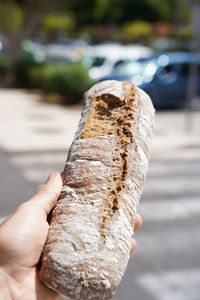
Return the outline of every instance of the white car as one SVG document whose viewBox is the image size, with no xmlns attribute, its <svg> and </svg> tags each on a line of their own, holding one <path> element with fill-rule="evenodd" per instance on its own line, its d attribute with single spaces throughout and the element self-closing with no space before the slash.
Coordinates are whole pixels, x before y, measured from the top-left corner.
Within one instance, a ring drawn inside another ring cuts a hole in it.
<svg viewBox="0 0 200 300">
<path fill-rule="evenodd" d="M 129 59 L 136 60 L 140 58 L 147 57 L 151 56 L 153 54 L 153 50 L 151 48 L 140 45 L 128 44 L 130 45 L 123 45 L 115 43 L 110 43 L 104 44 L 99 45 L 91 46 L 89 51 L 88 56 L 85 60 L 91 60 L 91 66 L 89 71 L 89 75 L 93 80 L 97 81 L 101 78 L 110 74 L 111 74 L 114 67 L 117 62 L 120 61 Z"/>
<path fill-rule="evenodd" d="M 26 40 L 22 42 L 22 49 L 25 51 L 32 53 L 35 61 L 39 63 L 44 62 L 46 59 L 46 45 L 39 42 L 28 40 Z"/>
<path fill-rule="evenodd" d="M 81 60 L 85 55 L 87 50 L 88 50 L 89 46 L 85 41 L 76 39 L 69 39 L 65 38 L 67 39 L 60 39 L 56 41 L 53 43 L 47 45 L 47 51 L 46 49 L 47 59 L 51 60 L 60 61 L 76 62 Z"/>
</svg>

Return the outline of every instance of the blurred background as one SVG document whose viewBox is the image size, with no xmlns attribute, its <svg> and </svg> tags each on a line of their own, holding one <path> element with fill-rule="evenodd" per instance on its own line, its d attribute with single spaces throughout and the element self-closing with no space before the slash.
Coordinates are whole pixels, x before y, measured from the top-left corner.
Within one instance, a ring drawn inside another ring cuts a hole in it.
<svg viewBox="0 0 200 300">
<path fill-rule="evenodd" d="M 150 95 L 157 110 L 151 160 L 147 179 L 139 210 L 144 220 L 144 225 L 136 235 L 138 247 L 128 266 L 127 271 L 113 300 L 199 300 L 200 274 L 200 198 L 200 75 L 200 0 L 87 0 L 64 0 L 60 1 L 48 0 L 0 0 L 0 167 L 1 180 L 0 221 L 10 214 L 20 203 L 28 199 L 43 182 L 52 170 L 62 171 L 69 147 L 78 124 L 82 107 L 82 94 L 94 83 L 102 80 L 113 79 L 131 82 L 142 88 Z"/>
</svg>

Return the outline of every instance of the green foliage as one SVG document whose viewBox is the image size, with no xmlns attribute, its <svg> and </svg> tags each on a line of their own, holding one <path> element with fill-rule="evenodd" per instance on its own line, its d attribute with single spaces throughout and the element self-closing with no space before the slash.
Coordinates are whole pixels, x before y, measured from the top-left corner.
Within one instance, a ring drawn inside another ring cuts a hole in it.
<svg viewBox="0 0 200 300">
<path fill-rule="evenodd" d="M 4 55 L 1 54 L 0 57 L 0 71 L 1 73 L 8 69 L 10 66 L 10 62 L 8 58 Z"/>
<path fill-rule="evenodd" d="M 81 99 L 83 94 L 88 88 L 91 84 L 87 71 L 84 67 L 79 64 L 68 64 L 50 63 L 46 63 L 46 64 L 32 68 L 30 75 L 33 84 L 35 88 L 39 88 L 43 90 L 46 94 L 58 95 L 63 96 L 64 102 L 65 104 L 69 104 L 79 102 Z"/>
<path fill-rule="evenodd" d="M 186 27 L 185 28 L 181 28 L 178 33 L 178 36 L 177 37 L 182 40 L 192 40 L 194 37 L 190 29 L 191 28 Z"/>
<path fill-rule="evenodd" d="M 130 41 L 141 39 L 149 39 L 152 35 L 153 33 L 151 24 L 147 22 L 143 21 L 137 21 L 133 22 L 129 22 L 124 25 L 123 24 L 122 31 L 123 33 L 127 40 L 128 39 Z"/>
<path fill-rule="evenodd" d="M 4 81 L 5 76 L 10 72 L 11 68 L 11 64 L 8 58 L 4 55 L 0 55 L 0 77 L 1 81 Z"/>
<path fill-rule="evenodd" d="M 125 35 L 127 41 L 141 38 L 146 41 L 151 35 L 151 30 L 148 23 L 154 23 L 160 21 L 171 22 L 174 27 L 179 29 L 182 25 L 189 24 L 191 20 L 191 8 L 192 4 L 200 3 L 200 0 L 127 0 L 89 0 L 85 1 L 79 0 L 65 0 L 61 1 L 49 0 L 0 0 L 0 34 L 5 38 L 6 42 L 4 46 L 6 53 L 10 58 L 14 65 L 19 58 L 21 53 L 21 41 L 35 37 L 39 37 L 45 40 L 51 40 L 61 36 L 80 36 L 83 32 L 83 28 L 89 28 L 89 33 L 94 41 L 114 40 L 123 41 Z M 143 20 L 143 23 L 136 20 Z M 122 32 L 119 28 L 123 28 Z"/>
<path fill-rule="evenodd" d="M 183 24 L 187 24 L 185 23 L 189 24 L 190 23 L 192 19 L 192 15 L 187 3 L 183 2 L 182 2 L 178 5 L 180 6 L 179 9 L 179 16 L 180 22 Z"/>
<path fill-rule="evenodd" d="M 13 31 L 15 32 L 21 28 L 23 21 L 23 11 L 20 6 L 16 3 L 12 1 L 3 1 L 5 2 L 0 2 L 0 23 L 1 31 L 3 31 L 5 33 L 9 33 Z"/>
<path fill-rule="evenodd" d="M 48 36 L 55 36 L 58 34 L 65 35 L 73 30 L 75 26 L 75 20 L 72 14 L 68 13 L 69 14 L 63 14 L 53 13 L 55 14 L 50 14 L 45 17 L 42 23 L 41 30 L 43 32 Z"/>
<path fill-rule="evenodd" d="M 140 19 L 145 20 L 151 22 L 162 21 L 172 22 L 174 17 L 175 0 L 109 0 L 90 0 L 84 1 L 72 0 L 68 0 L 68 4 L 65 4 L 65 8 L 70 10 L 76 17 L 77 23 L 79 26 L 93 24 L 99 22 L 102 24 L 112 24 L 121 25 L 126 22 L 133 21 Z M 190 12 L 188 5 L 183 1 L 179 1 L 180 18 L 184 20 L 188 20 L 188 16 Z M 187 7 L 187 11 L 181 8 L 183 7 Z"/>
<path fill-rule="evenodd" d="M 174 1 L 175 0 L 158 0 L 160 1 L 154 0 L 143 0 L 144 6 L 147 6 L 145 7 L 149 8 L 149 13 L 153 13 L 151 14 L 153 15 L 148 17 L 147 14 L 145 19 L 151 21 L 158 21 L 163 20 L 161 21 L 166 21 L 170 22 L 171 21 L 173 17 Z"/>
<path fill-rule="evenodd" d="M 105 17 L 104 16 L 106 12 L 108 9 L 109 5 L 109 1 L 105 0 L 96 0 L 96 1 L 93 12 L 94 18 L 97 21 L 103 20 L 101 19 Z"/>
<path fill-rule="evenodd" d="M 38 65 L 35 61 L 33 54 L 29 52 L 23 52 L 20 58 L 17 63 L 13 66 L 13 70 L 15 77 L 15 84 L 20 87 L 26 88 L 30 88 L 32 87 L 32 83 L 29 75 L 30 73 L 31 68 Z"/>
</svg>

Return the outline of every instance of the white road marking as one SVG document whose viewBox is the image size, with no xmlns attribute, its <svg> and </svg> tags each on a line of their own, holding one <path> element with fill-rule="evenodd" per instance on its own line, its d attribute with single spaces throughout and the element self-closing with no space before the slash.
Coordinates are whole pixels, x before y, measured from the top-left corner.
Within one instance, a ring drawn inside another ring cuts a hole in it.
<svg viewBox="0 0 200 300">
<path fill-rule="evenodd" d="M 140 286 L 141 286 L 154 296 L 155 299 L 160 300 L 167 300 L 171 299 L 176 300 L 199 300 L 200 298 L 199 294 L 200 280 L 200 269 L 187 269 L 185 270 L 172 270 L 165 272 L 155 274 L 151 273 L 145 274 L 138 278 L 138 282 Z"/>
<path fill-rule="evenodd" d="M 23 166 L 24 168 L 32 166 L 34 167 L 35 164 L 49 165 L 53 163 L 63 163 L 63 165 L 66 160 L 67 154 L 67 148 L 66 151 L 56 153 L 47 153 L 49 152 L 40 153 L 34 152 L 36 153 L 26 153 L 15 155 L 11 158 L 11 162 L 12 162 L 19 167 L 21 167 Z"/>
<path fill-rule="evenodd" d="M 195 198 L 191 197 L 190 199 L 174 199 L 174 201 L 169 199 L 170 200 L 156 201 L 151 201 L 149 202 L 145 201 L 141 202 L 140 206 L 139 207 L 139 211 L 143 217 L 145 221 L 158 221 L 171 220 L 182 219 L 200 215 L 200 198 Z"/>
<path fill-rule="evenodd" d="M 151 174 L 149 177 L 144 188 L 146 192 L 156 194 L 164 194 L 168 193 L 176 195 L 180 193 L 180 194 L 184 191 L 189 191 L 193 192 L 197 190 L 200 195 L 200 190 L 199 179 L 197 175 L 196 178 L 187 176 L 182 176 L 181 171 L 180 174 L 173 177 L 173 173 L 171 173 L 171 178 L 159 177 L 159 172 L 157 178 L 151 178 Z M 168 175 L 170 175 L 169 172 Z"/>
<path fill-rule="evenodd" d="M 41 184 L 45 182 L 49 174 L 53 171 L 55 171 L 51 168 L 46 168 L 42 167 L 41 169 L 34 169 L 32 168 L 23 170 L 23 175 L 26 179 L 28 181 L 31 183 L 37 183 L 41 185 Z"/>
<path fill-rule="evenodd" d="M 192 254 L 192 249 L 195 249 L 195 251 L 199 251 L 200 247 L 199 230 L 199 226 L 193 226 L 191 230 L 186 228 L 186 226 L 178 226 L 177 222 L 175 226 L 170 227 L 169 221 L 165 226 L 161 227 L 161 223 L 158 222 L 151 230 L 151 224 L 148 224 L 148 230 L 144 231 L 142 230 L 136 234 L 136 238 L 138 246 L 138 254 L 143 261 L 150 257 L 154 257 L 160 263 L 164 258 L 165 262 L 169 261 L 173 259 L 178 263 L 182 263 L 183 257 L 190 257 Z M 187 223 L 189 221 L 186 219 Z"/>
<path fill-rule="evenodd" d="M 41 184 L 47 179 L 47 177 L 50 173 L 51 172 L 55 170 L 62 172 L 64 168 L 65 163 L 67 156 L 67 149 L 66 151 L 55 153 L 31 153 L 15 154 L 10 160 L 16 167 L 20 168 L 24 177 L 28 182 L 32 183 L 32 182 L 36 183 Z"/>
</svg>

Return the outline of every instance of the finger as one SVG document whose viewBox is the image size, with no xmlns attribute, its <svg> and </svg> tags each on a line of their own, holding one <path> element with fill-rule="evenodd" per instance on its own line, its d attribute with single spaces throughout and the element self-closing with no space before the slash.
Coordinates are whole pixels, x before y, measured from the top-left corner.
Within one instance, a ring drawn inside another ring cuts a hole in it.
<svg viewBox="0 0 200 300">
<path fill-rule="evenodd" d="M 142 217 L 138 214 L 137 214 L 135 219 L 134 230 L 135 231 L 139 230 L 141 227 L 143 222 Z"/>
<path fill-rule="evenodd" d="M 133 253 L 135 250 L 137 246 L 136 240 L 134 238 L 132 242 L 131 253 L 129 254 L 133 255 Z"/>
<path fill-rule="evenodd" d="M 53 171 L 49 176 L 45 185 L 40 188 L 36 193 L 29 201 L 29 203 L 34 204 L 35 206 L 35 204 L 39 205 L 39 207 L 45 211 L 47 215 L 55 205 L 60 195 L 62 187 L 62 180 L 61 176 L 59 172 Z"/>
</svg>

